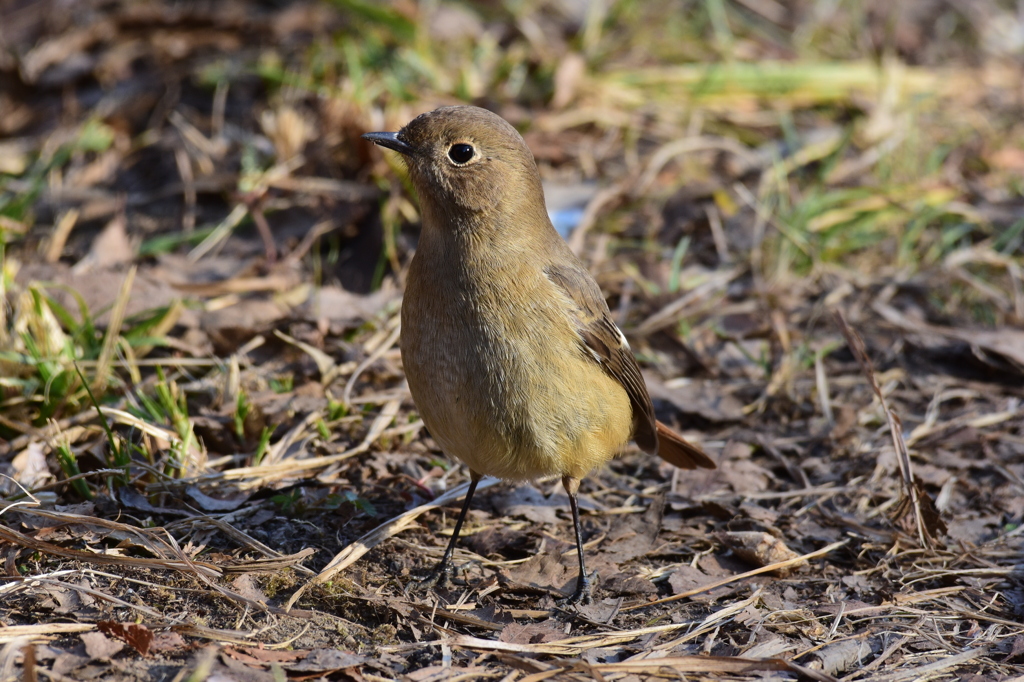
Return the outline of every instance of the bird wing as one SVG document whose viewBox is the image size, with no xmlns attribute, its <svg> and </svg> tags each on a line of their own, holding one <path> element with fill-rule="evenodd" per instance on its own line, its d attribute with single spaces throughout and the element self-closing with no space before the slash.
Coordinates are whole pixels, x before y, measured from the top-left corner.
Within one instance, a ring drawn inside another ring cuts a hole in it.
<svg viewBox="0 0 1024 682">
<path fill-rule="evenodd" d="M 587 356 L 599 363 L 610 376 L 620 383 L 627 392 L 633 412 L 633 439 L 642 450 L 654 454 L 658 449 L 658 438 L 657 423 L 652 403 L 638 365 L 623 334 L 611 319 L 609 309 L 601 291 L 589 273 L 580 266 L 574 265 L 550 265 L 544 269 L 547 278 L 561 290 L 575 306 L 572 312 L 582 348 Z"/>
</svg>

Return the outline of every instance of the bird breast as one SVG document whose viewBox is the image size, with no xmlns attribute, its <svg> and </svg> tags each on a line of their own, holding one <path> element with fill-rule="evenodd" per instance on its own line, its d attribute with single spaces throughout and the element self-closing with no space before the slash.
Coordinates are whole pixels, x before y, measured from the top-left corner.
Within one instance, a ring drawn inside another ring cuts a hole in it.
<svg viewBox="0 0 1024 682">
<path fill-rule="evenodd" d="M 580 477 L 618 452 L 630 437 L 631 412 L 626 391 L 586 354 L 566 308 L 565 298 L 543 274 L 542 266 L 528 259 L 502 258 L 502 272 L 495 263 L 465 267 L 459 258 L 426 257 L 422 250 L 413 258 L 402 313 L 402 359 L 413 398 L 429 432 L 446 453 L 465 462 L 474 472 L 518 480 L 553 474 Z"/>
</svg>

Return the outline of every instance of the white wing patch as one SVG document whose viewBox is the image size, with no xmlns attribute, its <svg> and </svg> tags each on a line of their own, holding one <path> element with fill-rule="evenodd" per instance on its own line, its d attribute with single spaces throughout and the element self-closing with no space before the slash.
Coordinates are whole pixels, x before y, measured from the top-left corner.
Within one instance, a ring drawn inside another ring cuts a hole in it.
<svg viewBox="0 0 1024 682">
<path fill-rule="evenodd" d="M 621 346 L 627 349 L 631 349 L 626 338 L 618 326 L 613 323 L 612 326 L 613 326 L 618 337 L 619 342 Z"/>
</svg>

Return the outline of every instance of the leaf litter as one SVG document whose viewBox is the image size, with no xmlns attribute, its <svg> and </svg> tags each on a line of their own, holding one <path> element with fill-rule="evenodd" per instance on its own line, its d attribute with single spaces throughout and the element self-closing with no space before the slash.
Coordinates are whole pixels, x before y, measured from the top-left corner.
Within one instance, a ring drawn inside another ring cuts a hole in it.
<svg viewBox="0 0 1024 682">
<path fill-rule="evenodd" d="M 992 1 L 957 9 L 917 0 L 888 15 L 869 2 L 869 33 L 902 58 L 871 65 L 843 33 L 847 6 L 826 17 L 765 3 L 705 3 L 708 31 L 667 42 L 644 31 L 651 5 L 623 3 L 582 16 L 554 2 L 488 14 L 474 5 L 437 4 L 421 30 L 413 5 L 221 3 L 188 11 L 160 3 L 78 3 L 67 18 L 46 16 L 44 2 L 3 10 L 8 39 L 0 48 L 0 232 L 4 257 L 0 317 L 0 554 L 0 677 L 326 679 L 649 679 L 684 675 L 733 679 L 1013 679 L 1024 674 L 1020 561 L 1024 482 L 1021 398 L 1021 199 L 1013 184 L 1022 132 L 1002 26 L 1017 21 Z M 526 130 L 548 184 L 578 189 L 570 245 L 591 265 L 641 360 L 661 417 L 716 457 L 717 471 L 678 472 L 632 450 L 585 480 L 580 494 L 588 563 L 599 572 L 595 604 L 569 613 L 556 606 L 575 581 L 571 524 L 558 481 L 482 485 L 455 556 L 460 571 L 451 589 L 427 596 L 405 591 L 440 558 L 467 473 L 444 458 L 416 415 L 401 372 L 397 310 L 418 216 L 391 163 L 358 141 L 362 131 L 392 128 L 437 104 L 489 94 L 486 103 Z M 692 48 L 729 58 L 709 72 Z M 976 42 L 942 38 L 956 25 Z M 825 64 L 793 54 L 845 59 Z"/>
</svg>

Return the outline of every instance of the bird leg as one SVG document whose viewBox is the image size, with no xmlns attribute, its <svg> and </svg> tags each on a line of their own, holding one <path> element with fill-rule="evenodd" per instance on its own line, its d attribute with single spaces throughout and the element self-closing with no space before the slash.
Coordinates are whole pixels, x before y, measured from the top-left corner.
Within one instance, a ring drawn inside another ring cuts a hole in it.
<svg viewBox="0 0 1024 682">
<path fill-rule="evenodd" d="M 566 475 L 562 480 L 563 485 L 569 497 L 573 519 L 579 566 L 579 573 L 575 591 L 572 596 L 562 602 L 564 605 L 587 604 L 592 602 L 590 579 L 586 572 L 581 525 L 577 497 L 580 480 L 574 477 Z"/>
<path fill-rule="evenodd" d="M 454 570 L 451 564 L 451 557 L 453 553 L 463 524 L 468 512 L 472 498 L 474 494 L 481 475 L 471 471 L 471 480 L 460 512 L 455 524 L 451 538 L 441 559 L 432 573 L 424 579 L 415 583 L 413 587 L 416 591 L 426 591 L 432 588 L 438 587 L 442 588 L 446 587 Z"/>
</svg>

